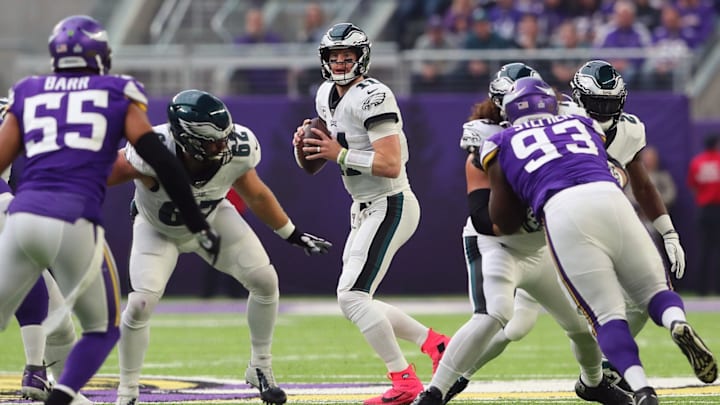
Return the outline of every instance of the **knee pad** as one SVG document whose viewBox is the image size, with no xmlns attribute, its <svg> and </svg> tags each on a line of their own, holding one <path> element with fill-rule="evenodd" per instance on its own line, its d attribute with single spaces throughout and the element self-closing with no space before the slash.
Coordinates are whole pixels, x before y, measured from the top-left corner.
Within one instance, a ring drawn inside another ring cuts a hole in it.
<svg viewBox="0 0 720 405">
<path fill-rule="evenodd" d="M 514 298 L 511 296 L 497 295 L 488 299 L 487 314 L 488 315 L 498 320 L 503 326 L 506 325 L 513 316 L 514 304 Z"/>
<path fill-rule="evenodd" d="M 123 323 L 130 328 L 139 328 L 147 325 L 154 309 L 158 302 L 160 297 L 155 295 L 141 292 L 131 292 L 128 296 L 128 302 L 122 316 Z"/>
<path fill-rule="evenodd" d="M 367 292 L 357 291 L 341 291 L 337 296 L 339 305 L 342 312 L 346 318 L 358 326 L 365 314 L 371 311 L 372 305 L 372 300 L 370 296 Z"/>
<path fill-rule="evenodd" d="M 47 344 L 50 345 L 57 346 L 70 344 L 76 341 L 75 327 L 71 317 L 69 315 L 61 324 L 47 335 Z"/>
<path fill-rule="evenodd" d="M 251 294 L 256 297 L 275 297 L 276 300 L 279 296 L 278 278 L 274 266 L 270 265 L 266 265 L 249 270 L 245 272 L 238 278 L 236 278 L 249 292 Z"/>
<path fill-rule="evenodd" d="M 504 328 L 504 332 L 507 338 L 511 341 L 518 341 L 525 337 L 532 329 L 537 321 L 538 313 L 537 311 L 524 308 L 519 308 L 514 311 L 512 318 L 507 323 Z"/>
</svg>

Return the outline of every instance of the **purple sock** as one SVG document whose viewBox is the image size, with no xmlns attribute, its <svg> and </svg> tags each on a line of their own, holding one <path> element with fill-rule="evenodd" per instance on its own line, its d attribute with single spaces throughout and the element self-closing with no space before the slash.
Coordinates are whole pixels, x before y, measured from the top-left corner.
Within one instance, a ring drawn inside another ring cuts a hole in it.
<svg viewBox="0 0 720 405">
<path fill-rule="evenodd" d="M 49 299 L 47 288 L 43 277 L 41 276 L 26 296 L 15 314 L 16 319 L 21 327 L 31 325 L 40 325 L 47 316 Z"/>
<path fill-rule="evenodd" d="M 665 290 L 654 295 L 651 299 L 648 305 L 648 312 L 651 319 L 659 326 L 663 326 L 662 321 L 662 316 L 665 310 L 670 307 L 678 307 L 684 310 L 684 304 L 680 296 L 672 290 Z"/>
<path fill-rule="evenodd" d="M 103 333 L 86 333 L 75 345 L 69 355 L 62 375 L 59 380 L 59 383 L 71 388 L 77 392 L 90 380 L 99 369 L 119 339 L 120 333 L 118 327 L 110 327 L 108 331 Z"/>
<path fill-rule="evenodd" d="M 613 366 L 623 375 L 629 367 L 637 365 L 642 366 L 639 356 L 639 349 L 631 334 L 627 321 L 623 320 L 612 320 L 597 328 L 597 340 L 602 351 Z"/>
</svg>

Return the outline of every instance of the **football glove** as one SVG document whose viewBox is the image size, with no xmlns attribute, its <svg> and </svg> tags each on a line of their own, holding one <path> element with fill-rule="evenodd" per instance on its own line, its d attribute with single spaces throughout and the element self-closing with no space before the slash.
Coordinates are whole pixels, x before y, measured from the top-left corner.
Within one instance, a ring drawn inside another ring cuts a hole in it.
<svg viewBox="0 0 720 405">
<path fill-rule="evenodd" d="M 297 230 L 297 227 L 286 240 L 293 245 L 304 249 L 307 256 L 315 255 L 319 255 L 327 253 L 332 244 L 328 241 L 308 233 L 304 233 Z"/>
<path fill-rule="evenodd" d="M 685 268 L 686 264 L 685 259 L 685 253 L 679 241 L 679 235 L 674 229 L 662 235 L 664 245 L 670 264 L 670 269 L 675 275 L 676 279 L 681 279 L 684 275 Z"/>
<path fill-rule="evenodd" d="M 199 244 L 201 248 L 205 250 L 209 255 L 212 265 L 216 265 L 215 264 L 218 258 L 220 247 L 221 237 L 213 228 L 209 228 L 196 233 L 194 235 Z"/>
<path fill-rule="evenodd" d="M 460 143 L 460 147 L 465 150 L 469 153 L 471 153 L 479 149 L 482 143 L 482 141 L 479 136 L 475 133 L 470 131 L 464 131 L 462 135 Z"/>
</svg>

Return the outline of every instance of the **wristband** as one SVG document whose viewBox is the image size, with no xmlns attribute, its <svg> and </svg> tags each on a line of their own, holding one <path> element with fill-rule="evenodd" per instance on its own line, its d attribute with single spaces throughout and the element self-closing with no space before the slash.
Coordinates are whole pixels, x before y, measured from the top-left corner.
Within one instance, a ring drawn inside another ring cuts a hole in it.
<svg viewBox="0 0 720 405">
<path fill-rule="evenodd" d="M 372 173 L 372 166 L 375 154 L 375 152 L 371 151 L 366 151 L 354 149 L 349 149 L 344 157 L 344 166 L 355 169 L 362 173 Z"/>
<path fill-rule="evenodd" d="M 658 217 L 653 221 L 653 225 L 660 235 L 665 235 L 672 232 L 676 232 L 671 219 L 668 214 L 663 214 Z"/>
<path fill-rule="evenodd" d="M 348 153 L 348 149 L 344 148 L 342 148 L 337 157 L 337 161 L 338 165 L 343 166 L 345 165 L 345 161 L 347 153 Z"/>
<path fill-rule="evenodd" d="M 290 219 L 288 222 L 283 226 L 282 227 L 275 230 L 274 231 L 277 235 L 286 240 L 295 230 L 295 226 Z"/>
</svg>

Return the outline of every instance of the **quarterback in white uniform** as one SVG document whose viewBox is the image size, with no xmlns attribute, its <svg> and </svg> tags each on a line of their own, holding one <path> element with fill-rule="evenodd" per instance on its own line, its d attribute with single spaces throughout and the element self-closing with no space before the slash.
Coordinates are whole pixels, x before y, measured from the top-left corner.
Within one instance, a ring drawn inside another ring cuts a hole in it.
<svg viewBox="0 0 720 405">
<path fill-rule="evenodd" d="M 489 218 L 488 205 L 490 191 L 487 176 L 479 166 L 478 156 L 479 148 L 483 141 L 504 129 L 499 123 L 501 119 L 499 106 L 503 96 L 515 80 L 526 76 L 540 77 L 535 70 L 523 63 L 510 63 L 502 67 L 490 85 L 489 99 L 474 106 L 471 120 L 463 125 L 462 148 L 470 152 L 466 161 L 467 190 L 471 214 L 463 231 L 463 236 L 468 274 L 469 295 L 473 306 L 473 316 L 454 334 L 438 369 L 426 391 L 418 397 L 415 404 L 426 405 L 445 403 L 463 390 L 472 375 L 485 364 L 500 354 L 510 341 L 518 340 L 526 335 L 535 323 L 540 302 L 567 334 L 571 342 L 571 347 L 581 370 L 576 386 L 576 394 L 585 400 L 606 403 L 629 403 L 631 398 L 602 375 L 601 364 L 602 354 L 585 320 L 567 298 L 557 276 L 545 239 L 545 233 L 529 210 L 521 232 L 509 235 L 497 235 Z"/>
<path fill-rule="evenodd" d="M 323 158 L 337 163 L 341 169 L 343 182 L 353 201 L 350 212 L 350 231 L 343 251 L 343 266 L 337 289 L 338 302 L 344 315 L 357 326 L 388 369 L 393 386 L 383 395 L 366 400 L 363 404 L 408 405 L 423 388 L 413 368 L 406 360 L 396 339 L 401 338 L 415 343 L 433 360 L 433 370 L 440 359 L 449 339 L 421 324 L 397 308 L 372 298 L 396 252 L 413 234 L 419 222 L 420 211 L 418 202 L 409 185 L 405 167 L 409 155 L 400 112 L 392 90 L 375 79 L 365 77 L 370 61 L 370 43 L 365 33 L 353 24 L 341 23 L 330 28 L 321 41 L 320 52 L 323 76 L 328 80 L 319 87 L 316 98 L 316 111 L 331 133 L 329 137 L 316 129 L 312 131 L 322 139 L 303 139 L 303 126 L 297 128 L 293 138 L 295 147 L 304 142 L 304 151 L 308 160 Z"/>
<path fill-rule="evenodd" d="M 112 185 L 134 177 L 136 189 L 133 204 L 138 213 L 134 218 L 133 241 L 129 266 L 132 291 L 129 295 L 127 306 L 122 315 L 121 338 L 119 345 L 120 379 L 117 405 L 135 404 L 139 394 L 138 384 L 143 360 L 149 341 L 149 320 L 155 306 L 163 294 L 180 253 L 195 252 L 217 269 L 234 277 L 249 291 L 247 313 L 252 348 L 251 357 L 245 377 L 250 384 L 260 390 L 262 400 L 270 405 L 286 403 L 286 394 L 276 385 L 271 366 L 271 343 L 278 307 L 278 279 L 267 253 L 253 230 L 225 197 L 231 186 L 236 190 L 253 213 L 290 243 L 303 248 L 308 255 L 326 253 L 331 244 L 325 240 L 297 230 L 271 191 L 262 181 L 255 170 L 261 156 L 259 143 L 250 128 L 233 123 L 225 104 L 213 95 L 199 90 L 187 90 L 175 95 L 168 107 L 168 123 L 154 127 L 165 145 L 182 162 L 192 181 L 192 190 L 200 208 L 224 241 L 215 262 L 184 227 L 175 206 L 154 179 L 154 172 L 138 155 L 131 145 L 120 151 L 109 181 Z"/>
</svg>

